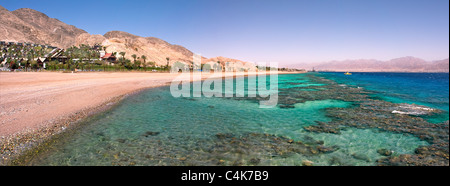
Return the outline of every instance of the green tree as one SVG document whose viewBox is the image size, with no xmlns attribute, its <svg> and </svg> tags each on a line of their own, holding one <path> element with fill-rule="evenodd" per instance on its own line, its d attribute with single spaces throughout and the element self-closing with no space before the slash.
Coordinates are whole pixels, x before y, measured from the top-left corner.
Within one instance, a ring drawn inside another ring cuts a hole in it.
<svg viewBox="0 0 450 186">
<path fill-rule="evenodd" d="M 145 64 L 146 62 L 147 57 L 144 55 L 142 55 L 141 58 L 142 59 Z"/>
<path fill-rule="evenodd" d="M 103 61 L 102 60 L 103 71 L 106 71 L 107 66 L 108 68 L 107 62 Z"/>
<path fill-rule="evenodd" d="M 141 61 L 137 61 L 133 64 L 135 64 L 135 68 L 137 69 L 141 69 Z"/>
<path fill-rule="evenodd" d="M 142 66 L 143 64 L 144 71 L 148 70 L 147 69 L 147 65 L 146 61 L 147 57 L 144 55 L 142 55 L 141 58 L 143 61 Z"/>
<path fill-rule="evenodd" d="M 66 71 L 71 71 L 73 67 L 73 59 L 71 58 L 66 61 L 67 67 Z"/>
<path fill-rule="evenodd" d="M 52 61 L 51 64 L 52 67 L 53 65 L 53 70 L 56 70 L 54 71 L 58 70 L 58 64 L 59 62 L 55 60 L 56 61 Z"/>
<path fill-rule="evenodd" d="M 119 53 L 122 57 L 123 62 L 125 59 L 126 52 L 119 52 Z"/>
<path fill-rule="evenodd" d="M 166 57 L 167 62 L 166 69 L 167 70 L 169 70 L 169 64 L 170 58 L 168 57 Z"/>
<path fill-rule="evenodd" d="M 31 64 L 31 68 L 35 70 L 38 69 L 38 65 L 36 61 L 32 61 Z"/>
<path fill-rule="evenodd" d="M 137 59 L 137 55 L 136 54 L 132 54 L 131 56 L 133 59 L 133 67 L 134 69 L 138 69 L 140 65 L 140 63 L 138 66 L 136 59 Z"/>
<path fill-rule="evenodd" d="M 27 62 L 25 64 L 25 70 L 27 73 L 29 65 L 33 60 L 31 52 L 30 54 L 28 54 L 27 58 Z"/>
</svg>

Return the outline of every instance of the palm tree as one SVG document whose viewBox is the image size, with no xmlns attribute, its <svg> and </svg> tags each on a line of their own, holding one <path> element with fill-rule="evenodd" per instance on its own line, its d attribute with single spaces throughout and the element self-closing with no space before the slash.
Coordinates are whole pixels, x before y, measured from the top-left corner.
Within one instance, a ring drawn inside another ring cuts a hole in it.
<svg viewBox="0 0 450 186">
<path fill-rule="evenodd" d="M 120 68 L 122 72 L 122 67 L 125 67 L 125 56 L 126 52 L 119 52 L 119 55 L 123 56 L 122 57 L 119 62 L 121 64 L 120 67 Z"/>
<path fill-rule="evenodd" d="M 136 54 L 132 54 L 131 57 L 135 60 L 132 62 L 136 63 L 137 54 L 136 56 Z"/>
<path fill-rule="evenodd" d="M 120 52 L 118 53 L 122 56 L 122 60 L 126 60 L 125 59 L 126 52 Z"/>
<path fill-rule="evenodd" d="M 92 54 L 91 50 L 87 49 L 86 52 L 86 53 L 88 60 L 89 64 L 91 61 Z"/>
<path fill-rule="evenodd" d="M 146 62 L 147 57 L 144 55 L 142 55 L 141 58 L 142 59 L 145 64 Z"/>
<path fill-rule="evenodd" d="M 141 58 L 143 61 L 144 72 L 145 71 L 146 71 L 147 66 L 146 61 L 147 57 L 144 55 L 142 55 Z"/>
<path fill-rule="evenodd" d="M 169 62 L 170 58 L 168 57 L 166 57 L 167 63 L 166 68 L 168 71 L 169 67 Z"/>
<path fill-rule="evenodd" d="M 32 54 L 30 54 L 32 53 L 28 54 L 27 59 L 27 61 L 25 65 L 25 70 L 27 73 L 28 69 L 29 64 L 31 64 L 31 62 L 35 59 L 32 58 Z"/>
<path fill-rule="evenodd" d="M 134 66 L 135 69 L 140 69 L 141 63 L 140 61 L 135 61 Z"/>
</svg>

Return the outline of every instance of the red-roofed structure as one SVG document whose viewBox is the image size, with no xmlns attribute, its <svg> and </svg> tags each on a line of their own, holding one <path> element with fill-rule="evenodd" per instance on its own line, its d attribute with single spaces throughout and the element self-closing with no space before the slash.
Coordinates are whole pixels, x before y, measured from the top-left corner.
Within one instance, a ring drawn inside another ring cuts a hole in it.
<svg viewBox="0 0 450 186">
<path fill-rule="evenodd" d="M 102 57 L 101 58 L 102 60 L 107 61 L 111 63 L 112 62 L 113 64 L 116 60 L 116 57 L 112 54 L 114 53 L 107 53 Z"/>
</svg>

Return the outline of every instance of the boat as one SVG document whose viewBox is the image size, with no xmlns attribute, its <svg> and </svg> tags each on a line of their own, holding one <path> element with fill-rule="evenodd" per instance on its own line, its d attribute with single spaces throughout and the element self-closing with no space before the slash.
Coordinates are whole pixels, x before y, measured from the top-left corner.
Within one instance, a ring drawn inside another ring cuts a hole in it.
<svg viewBox="0 0 450 186">
<path fill-rule="evenodd" d="M 351 75 L 353 74 L 349 72 L 347 72 L 343 74 L 347 75 Z"/>
</svg>

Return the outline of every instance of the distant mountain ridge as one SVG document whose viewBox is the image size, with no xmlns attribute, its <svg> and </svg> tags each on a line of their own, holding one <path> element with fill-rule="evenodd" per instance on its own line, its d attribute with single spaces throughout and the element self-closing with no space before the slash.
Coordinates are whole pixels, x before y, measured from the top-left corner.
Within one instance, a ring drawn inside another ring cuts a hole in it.
<svg viewBox="0 0 450 186">
<path fill-rule="evenodd" d="M 339 61 L 334 61 L 319 63 L 308 64 L 304 64 L 292 65 L 298 68 L 303 68 L 309 70 L 327 71 L 350 72 L 449 72 L 449 58 L 445 59 L 436 61 L 426 61 L 422 59 L 414 57 L 408 56 L 389 60 L 385 61 L 370 59 L 347 60 Z"/>
<path fill-rule="evenodd" d="M 158 38 L 152 37 L 141 37 L 126 32 L 118 31 L 112 31 L 108 32 L 103 35 L 92 35 L 83 30 L 72 25 L 68 25 L 54 18 L 49 17 L 43 13 L 29 8 L 21 8 L 11 12 L 0 5 L 0 41 L 15 42 L 28 42 L 38 44 L 46 44 L 62 48 L 67 48 L 73 46 L 77 46 L 81 44 L 88 44 L 92 46 L 96 44 L 100 44 L 107 47 L 105 52 L 126 52 L 125 57 L 131 59 L 134 53 L 137 57 L 146 56 L 146 61 L 152 61 L 159 65 L 166 65 L 168 57 L 170 65 L 176 61 L 193 62 L 193 52 L 182 46 L 171 44 Z M 202 62 L 210 61 L 218 58 L 208 59 L 202 56 Z M 225 60 L 230 58 L 221 58 Z"/>
</svg>

